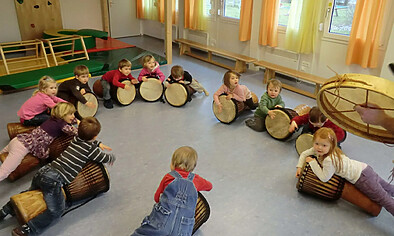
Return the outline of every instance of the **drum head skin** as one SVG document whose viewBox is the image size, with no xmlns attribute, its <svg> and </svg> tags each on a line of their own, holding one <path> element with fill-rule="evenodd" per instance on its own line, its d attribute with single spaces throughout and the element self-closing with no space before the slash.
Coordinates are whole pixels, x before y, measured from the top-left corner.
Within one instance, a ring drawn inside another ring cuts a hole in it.
<svg viewBox="0 0 394 236">
<path fill-rule="evenodd" d="M 98 107 L 98 101 L 95 95 L 91 93 L 88 92 L 83 95 L 87 101 L 92 103 L 96 106 L 93 108 L 91 108 L 84 104 L 78 101 L 77 104 L 77 111 L 80 117 L 81 116 L 82 118 L 89 117 L 93 117 L 97 113 Z"/>
<path fill-rule="evenodd" d="M 172 106 L 176 107 L 180 107 L 186 104 L 187 103 L 188 93 L 188 92 L 184 85 L 183 85 L 179 83 L 174 83 L 167 87 L 164 93 L 165 98 L 168 103 Z"/>
<path fill-rule="evenodd" d="M 313 147 L 313 135 L 309 133 L 305 133 L 300 135 L 299 135 L 297 139 L 296 140 L 295 144 L 296 150 L 298 154 L 299 155 L 306 150 L 307 150 Z"/>
<path fill-rule="evenodd" d="M 164 88 L 163 85 L 160 80 L 153 78 L 148 78 L 148 81 L 144 82 L 142 82 L 139 91 L 141 96 L 144 100 L 149 102 L 153 102 L 157 101 L 162 97 Z"/>
<path fill-rule="evenodd" d="M 235 120 L 237 116 L 238 110 L 237 105 L 231 99 L 229 100 L 226 99 L 226 95 L 220 95 L 219 98 L 219 100 L 223 107 L 221 112 L 219 114 L 218 107 L 213 101 L 213 111 L 216 118 L 221 122 L 227 124 L 229 124 Z"/>
<path fill-rule="evenodd" d="M 271 136 L 272 137 L 279 140 L 283 140 L 287 138 L 291 135 L 288 130 L 290 125 L 291 117 L 286 110 L 274 109 L 276 110 L 273 110 L 275 114 L 275 118 L 271 119 L 269 115 L 267 115 L 265 120 L 265 124 L 267 131 Z"/>
<path fill-rule="evenodd" d="M 369 103 L 378 105 L 389 117 L 394 118 L 394 82 L 381 78 L 369 75 L 359 74 L 345 74 L 330 78 L 322 87 L 317 96 L 317 102 L 321 111 L 334 123 L 345 130 L 362 137 L 373 140 L 386 143 L 394 143 L 394 135 L 382 127 L 375 125 L 371 125 L 363 122 L 359 114 L 354 110 L 354 106 Z"/>
<path fill-rule="evenodd" d="M 117 100 L 119 103 L 120 104 L 125 106 L 130 104 L 134 101 L 136 94 L 136 90 L 134 85 L 128 80 L 123 80 L 122 83 L 131 87 L 130 91 L 122 88 L 117 88 L 116 97 L 117 95 Z"/>
</svg>

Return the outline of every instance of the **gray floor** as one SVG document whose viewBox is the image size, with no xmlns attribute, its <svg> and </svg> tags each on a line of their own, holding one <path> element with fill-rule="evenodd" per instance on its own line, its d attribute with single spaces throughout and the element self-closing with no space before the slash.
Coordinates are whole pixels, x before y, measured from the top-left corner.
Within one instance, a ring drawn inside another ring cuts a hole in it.
<svg viewBox="0 0 394 236">
<path fill-rule="evenodd" d="M 208 98 L 201 94 L 194 96 L 192 102 L 181 108 L 175 108 L 163 103 L 147 103 L 138 98 L 129 106 L 124 107 L 116 106 L 111 110 L 105 110 L 101 101 L 97 116 L 103 127 L 99 139 L 111 147 L 118 158 L 114 166 L 108 168 L 111 176 L 111 190 L 82 207 L 66 215 L 56 224 L 46 230 L 44 235 L 129 235 L 140 223 L 144 216 L 149 214 L 154 202 L 153 196 L 161 179 L 169 170 L 171 155 L 176 148 L 183 145 L 189 145 L 195 148 L 200 156 L 195 172 L 211 181 L 214 187 L 212 191 L 204 193 L 211 207 L 211 217 L 194 235 L 386 235 L 394 235 L 393 218 L 384 208 L 378 217 L 371 217 L 355 206 L 342 200 L 332 203 L 326 202 L 300 194 L 296 190 L 295 167 L 298 157 L 294 147 L 294 138 L 285 142 L 276 141 L 266 133 L 257 133 L 244 126 L 244 121 L 254 113 L 248 112 L 244 113 L 231 125 L 220 124 L 212 113 L 212 95 L 220 85 L 225 69 L 185 56 L 180 57 L 178 48 L 174 45 L 173 63 L 181 65 L 203 84 L 211 93 Z M 368 163 L 384 178 L 388 177 L 393 164 L 394 149 L 383 144 L 367 140 L 350 134 L 342 149 L 349 157 Z M 20 106 L 31 95 L 32 90 L 0 96 L 1 125 L 0 130 L 0 146 L 5 146 L 9 142 L 5 124 L 19 120 L 16 113 Z M 27 188 L 30 184 L 33 172 L 12 184 L 6 180 L 0 183 L 0 204 L 6 203 L 10 196 Z M 256 72 L 249 70 L 241 76 L 241 83 L 246 85 L 260 97 L 265 90 L 262 84 L 263 71 Z M 148 37 L 136 37 L 122 40 L 163 55 L 164 42 Z M 285 90 L 281 94 L 289 109 L 301 104 L 314 105 L 316 101 L 298 94 Z M 16 219 L 8 218 L 0 224 L 0 235 L 8 235 L 17 224 Z M 161 66 L 163 73 L 169 75 L 170 66 Z M 137 76 L 140 71 L 132 71 L 133 76 Z M 98 78 L 94 78 L 88 83 L 92 84 Z"/>
</svg>

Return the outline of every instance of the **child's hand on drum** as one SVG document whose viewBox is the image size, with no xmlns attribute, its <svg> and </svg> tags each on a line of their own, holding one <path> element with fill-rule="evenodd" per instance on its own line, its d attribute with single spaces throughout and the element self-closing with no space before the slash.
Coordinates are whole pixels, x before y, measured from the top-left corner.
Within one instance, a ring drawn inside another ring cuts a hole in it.
<svg viewBox="0 0 394 236">
<path fill-rule="evenodd" d="M 280 105 L 276 105 L 275 108 L 284 108 Z"/>
<path fill-rule="evenodd" d="M 220 104 L 218 106 L 218 113 L 221 113 L 222 111 L 223 106 L 224 105 Z"/>
<path fill-rule="evenodd" d="M 185 81 L 182 80 L 178 81 L 179 83 L 184 84 L 184 82 Z"/>
<path fill-rule="evenodd" d="M 105 150 L 112 151 L 112 147 L 111 149 L 110 147 L 105 145 L 102 143 L 100 143 L 99 146 L 102 150 Z"/>
<path fill-rule="evenodd" d="M 143 82 L 149 81 L 148 80 L 147 76 L 143 76 L 142 79 Z"/>
<path fill-rule="evenodd" d="M 309 156 L 307 157 L 306 157 L 305 161 L 308 163 L 314 160 L 315 160 L 315 159 Z"/>
<path fill-rule="evenodd" d="M 272 120 L 273 119 L 275 118 L 275 114 L 273 110 L 269 110 L 271 111 L 268 111 L 268 114 Z"/>
<path fill-rule="evenodd" d="M 296 176 L 296 178 L 299 178 L 301 174 L 302 170 L 300 167 L 297 167 Z"/>
<path fill-rule="evenodd" d="M 80 92 L 82 95 L 86 94 L 85 88 L 84 90 L 83 87 L 80 91 Z"/>
<path fill-rule="evenodd" d="M 288 133 L 293 133 L 295 129 L 298 129 L 298 126 L 296 122 L 294 121 L 292 121 L 290 125 L 288 131 L 290 132 Z"/>
<path fill-rule="evenodd" d="M 233 94 L 230 94 L 226 96 L 226 99 L 229 100 L 233 98 Z"/>
<path fill-rule="evenodd" d="M 90 108 L 94 108 L 97 106 L 95 104 L 91 102 L 86 102 L 88 103 L 84 104 Z"/>
<path fill-rule="evenodd" d="M 139 83 L 137 79 L 132 79 L 131 81 L 132 85 L 133 83 L 134 85 Z"/>
<path fill-rule="evenodd" d="M 124 89 L 128 91 L 132 90 L 131 89 L 131 86 L 127 85 L 125 85 Z"/>
<path fill-rule="evenodd" d="M 362 104 L 354 106 L 354 110 L 358 112 L 362 120 L 366 123 L 376 125 L 380 125 L 384 122 L 386 115 L 384 111 L 379 109 L 380 107 L 377 105 L 372 103 L 368 103 L 367 107 L 366 104 Z"/>
</svg>

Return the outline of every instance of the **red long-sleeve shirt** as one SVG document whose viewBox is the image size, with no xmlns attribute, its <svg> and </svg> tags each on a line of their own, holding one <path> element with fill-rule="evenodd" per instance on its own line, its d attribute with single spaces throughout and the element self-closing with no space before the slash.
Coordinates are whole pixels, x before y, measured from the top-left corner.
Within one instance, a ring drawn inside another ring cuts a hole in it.
<svg viewBox="0 0 394 236">
<path fill-rule="evenodd" d="M 105 73 L 102 77 L 102 79 L 103 79 L 114 85 L 114 86 L 124 88 L 125 86 L 126 85 L 120 82 L 120 81 L 124 79 L 131 79 L 129 80 L 137 79 L 130 74 L 127 76 L 125 75 L 117 69 L 116 70 L 112 70 Z"/>
<path fill-rule="evenodd" d="M 328 120 L 324 123 L 323 127 L 331 128 L 334 132 L 336 134 L 337 140 L 338 142 L 342 141 L 345 137 L 345 131 L 341 128 L 336 125 L 329 120 Z M 314 127 L 309 121 L 309 113 L 301 116 L 297 116 L 292 119 L 293 122 L 294 120 L 297 124 L 299 128 L 301 124 L 302 125 L 303 125 L 308 123 L 309 127 L 310 130 L 314 132 L 313 133 L 317 131 L 320 128 L 318 127 Z"/>
<path fill-rule="evenodd" d="M 212 183 L 207 180 L 196 174 L 193 180 L 194 185 L 197 191 L 210 191 L 212 188 Z M 159 202 L 160 196 L 163 192 L 166 187 L 175 179 L 170 173 L 167 173 L 163 178 L 161 181 L 159 186 L 154 196 L 154 198 L 155 202 Z M 189 172 L 179 169 L 175 169 L 183 178 L 187 178 L 189 174 Z"/>
</svg>

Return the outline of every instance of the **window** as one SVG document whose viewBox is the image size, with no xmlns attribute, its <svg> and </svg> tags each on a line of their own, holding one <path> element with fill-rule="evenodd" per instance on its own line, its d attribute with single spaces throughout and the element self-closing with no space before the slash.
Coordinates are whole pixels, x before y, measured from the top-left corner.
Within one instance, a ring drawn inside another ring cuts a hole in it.
<svg viewBox="0 0 394 236">
<path fill-rule="evenodd" d="M 204 15 L 207 16 L 211 16 L 212 14 L 212 5 L 211 0 L 204 0 Z"/>
<path fill-rule="evenodd" d="M 223 16 L 226 17 L 237 19 L 241 18 L 240 17 L 241 1 L 242 0 L 223 0 Z"/>
<path fill-rule="evenodd" d="M 291 2 L 291 0 L 280 0 L 279 12 L 279 16 L 278 23 L 280 26 L 287 26 L 288 22 L 290 8 Z"/>
<path fill-rule="evenodd" d="M 350 33 L 352 25 L 353 17 L 357 0 L 334 0 L 333 2 L 333 6 L 331 11 L 331 15 L 328 29 L 328 33 L 335 34 L 350 36 Z M 332 4 L 328 6 L 332 6 Z"/>
</svg>

